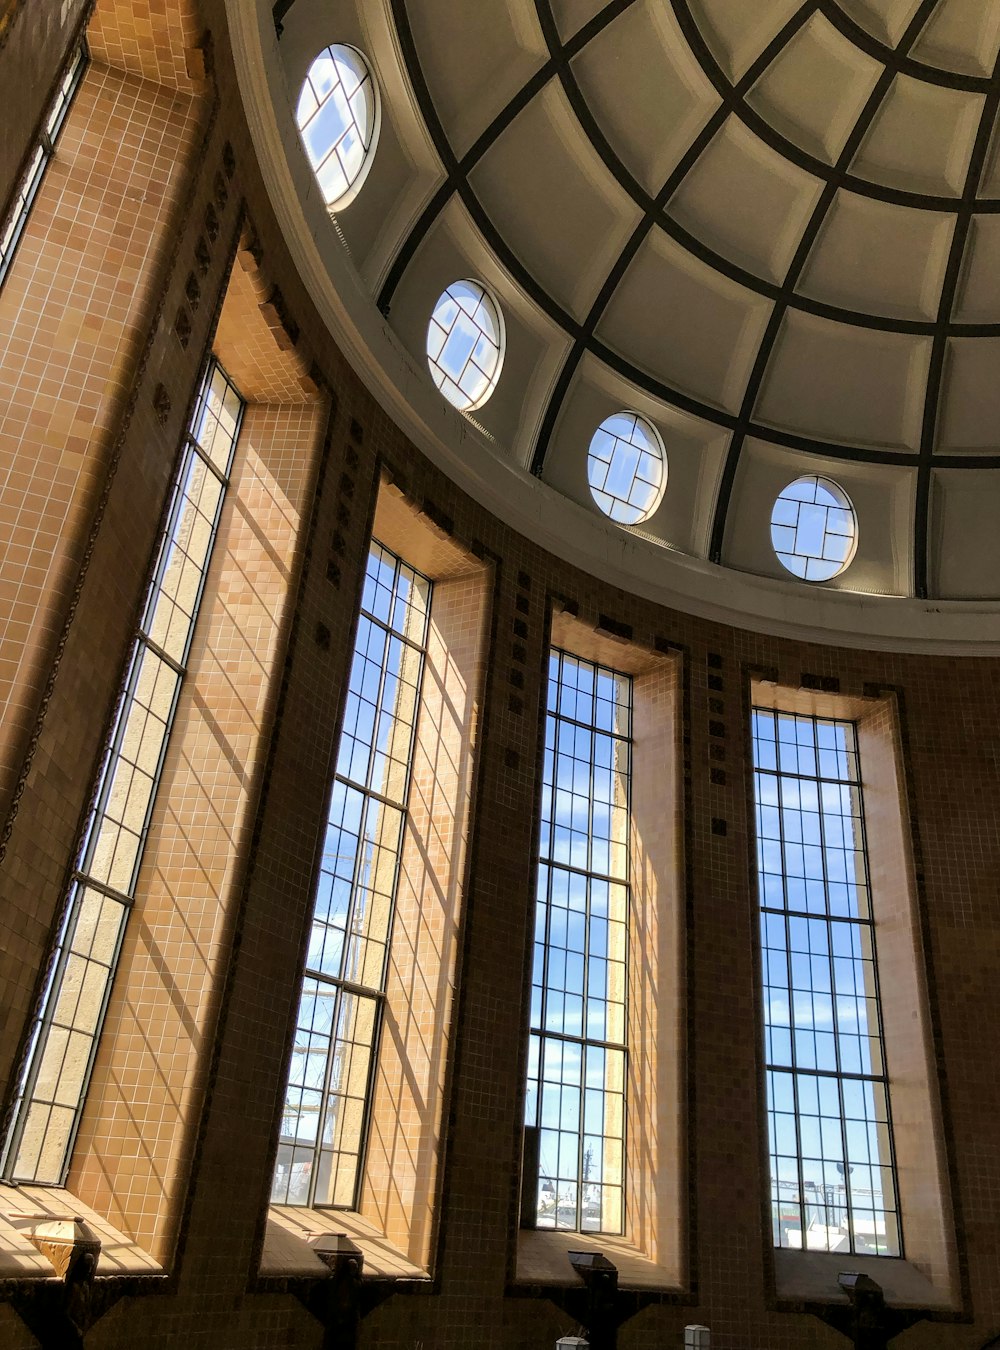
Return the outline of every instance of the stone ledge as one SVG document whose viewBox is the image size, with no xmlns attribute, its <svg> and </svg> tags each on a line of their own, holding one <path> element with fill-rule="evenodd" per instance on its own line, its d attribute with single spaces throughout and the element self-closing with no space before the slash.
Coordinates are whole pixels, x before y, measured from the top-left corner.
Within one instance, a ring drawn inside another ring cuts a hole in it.
<svg viewBox="0 0 1000 1350">
<path fill-rule="evenodd" d="M 894 1308 L 939 1311 L 956 1311 L 956 1305 L 949 1293 L 936 1286 L 911 1263 L 900 1258 L 853 1255 L 846 1253 L 776 1249 L 774 1253 L 775 1288 L 778 1298 L 784 1301 L 837 1304 L 848 1304 L 848 1296 L 837 1286 L 840 1272 L 857 1272 L 866 1274 L 882 1287 L 887 1305 Z"/>
<path fill-rule="evenodd" d="M 414 1264 L 380 1232 L 376 1226 L 355 1212 L 332 1210 L 320 1210 L 294 1206 L 270 1205 L 259 1274 L 264 1278 L 324 1278 L 330 1270 L 309 1246 L 309 1239 L 318 1235 L 344 1234 L 362 1251 L 364 1258 L 362 1278 L 430 1281 L 428 1271 Z"/>
<path fill-rule="evenodd" d="M 56 1278 L 53 1266 L 31 1242 L 30 1235 L 36 1225 L 64 1219 L 82 1218 L 101 1240 L 101 1247 L 96 1270 L 96 1277 L 149 1275 L 162 1276 L 166 1272 L 148 1253 L 100 1215 L 63 1188 L 35 1186 L 10 1186 L 0 1184 L 0 1279 L 38 1280 Z"/>
<path fill-rule="evenodd" d="M 515 1284 L 580 1287 L 580 1280 L 567 1259 L 567 1251 L 602 1252 L 618 1269 L 620 1289 L 679 1293 L 681 1289 L 671 1271 L 651 1260 L 625 1238 L 600 1234 L 586 1234 L 564 1231 L 523 1229 L 518 1232 Z"/>
</svg>

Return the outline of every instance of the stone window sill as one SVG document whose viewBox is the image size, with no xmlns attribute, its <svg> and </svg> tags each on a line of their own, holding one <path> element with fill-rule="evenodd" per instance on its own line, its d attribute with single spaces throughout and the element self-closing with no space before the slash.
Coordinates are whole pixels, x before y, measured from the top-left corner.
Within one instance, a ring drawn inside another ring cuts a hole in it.
<svg viewBox="0 0 1000 1350">
<path fill-rule="evenodd" d="M 941 1290 L 908 1261 L 896 1258 L 782 1249 L 775 1249 L 774 1254 L 775 1285 L 778 1298 L 783 1301 L 837 1304 L 848 1304 L 848 1296 L 837 1286 L 840 1272 L 857 1272 L 866 1274 L 882 1287 L 887 1305 L 896 1308 L 935 1311 L 955 1311 L 955 1304 L 947 1292 Z"/>
<path fill-rule="evenodd" d="M 318 1278 L 329 1274 L 328 1268 L 309 1246 L 309 1239 L 321 1235 L 345 1234 L 362 1252 L 364 1257 L 362 1276 L 367 1279 L 390 1279 L 430 1283 L 429 1271 L 412 1263 L 401 1250 L 394 1246 L 376 1226 L 356 1212 L 335 1210 L 320 1210 L 292 1206 L 270 1205 L 260 1269 L 263 1278 Z"/>
<path fill-rule="evenodd" d="M 681 1291 L 673 1273 L 650 1259 L 624 1237 L 563 1231 L 521 1229 L 518 1234 L 515 1283 L 519 1285 L 564 1286 L 580 1286 L 580 1279 L 571 1266 L 567 1256 L 568 1251 L 582 1251 L 602 1253 L 617 1267 L 619 1289 L 677 1293 Z"/>
<path fill-rule="evenodd" d="M 52 1265 L 31 1242 L 30 1235 L 36 1224 L 67 1218 L 82 1218 L 102 1241 L 96 1272 L 97 1277 L 122 1276 L 162 1276 L 166 1272 L 149 1254 L 100 1215 L 63 1188 L 22 1185 L 14 1186 L 0 1184 L 0 1279 L 37 1280 L 55 1278 Z"/>
</svg>

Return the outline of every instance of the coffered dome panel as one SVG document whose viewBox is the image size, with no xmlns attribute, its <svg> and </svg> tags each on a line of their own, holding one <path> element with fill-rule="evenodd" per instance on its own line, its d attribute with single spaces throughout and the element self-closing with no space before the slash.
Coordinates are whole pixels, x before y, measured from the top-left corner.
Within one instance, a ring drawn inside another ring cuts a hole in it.
<svg viewBox="0 0 1000 1350">
<path fill-rule="evenodd" d="M 983 111 L 984 96 L 939 86 L 901 74 L 896 77 L 851 168 L 854 173 L 873 182 L 918 193 L 957 198 L 964 188 L 973 146 Z"/>
<path fill-rule="evenodd" d="M 955 320 L 968 323 L 992 323 L 1000 310 L 1000 215 L 990 214 L 973 217 L 965 250 L 964 267 L 956 299 Z"/>
<path fill-rule="evenodd" d="M 760 0 L 750 5 L 743 0 L 692 0 L 685 7 L 690 11 L 727 75 L 734 82 L 740 79 L 761 53 L 800 7 L 800 0 Z"/>
<path fill-rule="evenodd" d="M 493 222 L 539 283 L 578 318 L 582 319 L 639 219 L 639 210 L 590 145 L 558 84 L 549 84 L 513 121 L 470 174 L 470 183 Z"/>
<path fill-rule="evenodd" d="M 730 116 L 670 200 L 669 214 L 695 237 L 730 260 L 771 282 L 782 283 L 823 187 L 820 181 L 783 158 L 761 141 L 738 119 Z"/>
<path fill-rule="evenodd" d="M 657 0 L 639 0 L 624 11 L 573 59 L 573 73 L 601 130 L 627 170 L 651 195 L 659 192 L 721 100 L 682 37 L 670 7 Z"/>
<path fill-rule="evenodd" d="M 759 421 L 795 432 L 810 433 L 843 445 L 911 451 L 919 446 L 926 377 L 931 348 L 931 339 L 870 329 L 856 329 L 813 315 L 789 311 L 775 346 L 758 410 Z"/>
<path fill-rule="evenodd" d="M 994 125 L 984 166 L 980 178 L 977 196 L 981 199 L 995 199 L 1000 198 L 1000 126 Z"/>
<path fill-rule="evenodd" d="M 832 165 L 837 160 L 884 67 L 837 30 L 822 13 L 816 11 L 777 55 L 748 94 L 748 103 L 794 143 Z"/>
<path fill-rule="evenodd" d="M 590 510 L 594 509 L 587 482 L 586 449 L 596 427 L 609 415 L 624 407 L 635 411 L 650 421 L 660 435 L 666 451 L 668 478 L 662 501 L 653 515 L 631 531 L 652 537 L 681 552 L 702 557 L 707 552 L 715 491 L 730 440 L 729 432 L 703 419 L 680 411 L 617 375 L 595 357 L 587 357 L 580 365 L 553 436 L 545 468 L 545 481 Z"/>
<path fill-rule="evenodd" d="M 877 39 L 893 48 L 897 45 L 917 12 L 921 0 L 840 0 L 841 8 Z"/>
<path fill-rule="evenodd" d="M 1000 337 L 988 338 L 952 338 L 948 344 L 941 395 L 938 437 L 939 448 L 944 451 L 989 451 L 1000 453 Z"/>
<path fill-rule="evenodd" d="M 407 72 L 395 47 L 379 41 L 375 12 L 348 6 L 334 13 L 329 7 L 301 8 L 294 6 L 284 20 L 280 49 L 285 71 L 283 105 L 293 148 L 293 160 L 301 167 L 307 156 L 295 126 L 295 115 L 302 86 L 312 62 L 326 46 L 346 43 L 361 54 L 380 93 L 381 113 L 377 143 L 361 190 L 346 209 L 336 211 L 336 240 L 349 250 L 352 261 L 369 288 L 377 287 L 417 217 L 444 176 L 431 150 L 423 123 L 407 94 Z M 311 205 L 316 202 L 318 229 L 329 238 L 331 234 L 324 197 L 314 174 L 306 170 L 303 194 Z"/>
<path fill-rule="evenodd" d="M 937 569 L 934 588 L 942 597 L 968 599 L 995 599 L 1000 593 L 1000 531 L 995 527 L 1000 515 L 1000 478 L 992 471 L 942 469 L 935 472 L 932 493 L 931 534 Z"/>
<path fill-rule="evenodd" d="M 680 392 L 730 412 L 738 411 L 771 307 L 769 301 L 724 276 L 674 242 L 662 230 L 654 229 L 630 266 L 599 325 L 597 335 L 602 342 L 652 376 Z M 697 324 L 690 322 L 693 314 L 699 315 Z"/>
<path fill-rule="evenodd" d="M 771 536 L 771 511 L 778 493 L 805 471 L 828 478 L 848 496 L 857 518 L 857 548 L 847 569 L 823 585 L 835 589 L 848 589 L 869 594 L 905 595 L 911 585 L 907 555 L 896 547 L 893 530 L 886 530 L 886 520 L 903 529 L 912 513 L 914 470 L 844 462 L 815 455 L 805 467 L 794 451 L 749 439 L 744 448 L 733 496 L 734 506 L 725 547 L 725 561 L 731 566 L 782 579 L 787 574 L 775 554 Z"/>
<path fill-rule="evenodd" d="M 991 75 L 1000 53 L 1000 14 L 982 0 L 948 0 L 938 7 L 914 45 L 913 55 L 918 60 L 940 68 L 979 77 Z"/>
<path fill-rule="evenodd" d="M 799 287 L 800 293 L 854 311 L 918 321 L 936 318 L 955 223 L 953 216 L 888 203 L 843 189 L 837 193 L 806 264 Z"/>
<path fill-rule="evenodd" d="M 393 305 L 393 327 L 407 352 L 408 381 L 432 395 L 427 401 L 437 422 L 462 438 L 476 425 L 486 432 L 492 452 L 507 457 L 516 456 L 516 447 L 530 444 L 550 385 L 566 350 L 566 339 L 485 249 L 475 223 L 459 201 L 452 201 L 423 240 L 420 252 L 397 290 Z M 471 414 L 474 424 L 450 407 L 434 387 L 427 363 L 426 338 L 431 314 L 444 289 L 463 278 L 480 282 L 495 297 L 502 314 L 506 335 L 503 369 L 495 390 L 486 403 Z M 490 453 L 475 448 L 470 453 Z"/>
<path fill-rule="evenodd" d="M 476 0 L 475 4 L 454 4 L 452 0 L 424 0 L 410 8 L 409 17 L 422 69 L 434 92 L 435 107 L 454 150 L 460 157 L 541 66 L 545 56 L 545 44 L 531 0 Z M 456 49 L 463 53 L 460 62 L 453 59 Z"/>
</svg>

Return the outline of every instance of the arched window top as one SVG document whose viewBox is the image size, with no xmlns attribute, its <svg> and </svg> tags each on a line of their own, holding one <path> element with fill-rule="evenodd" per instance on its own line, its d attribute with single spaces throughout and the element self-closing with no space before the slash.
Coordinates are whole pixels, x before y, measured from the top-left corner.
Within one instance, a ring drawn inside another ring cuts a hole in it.
<svg viewBox="0 0 1000 1350">
<path fill-rule="evenodd" d="M 325 48 L 313 62 L 300 91 L 296 119 L 305 149 L 328 207 L 332 210 L 345 208 L 354 199 L 364 182 L 376 149 L 380 120 L 380 106 L 377 86 L 365 58 L 353 47 L 337 44 Z"/>
<path fill-rule="evenodd" d="M 592 495 L 599 508 L 614 521 L 621 524 L 634 525 L 649 518 L 660 504 L 666 484 L 667 470 L 665 449 L 660 435 L 652 424 L 634 411 L 621 411 L 606 418 L 593 434 L 588 451 L 588 479 Z"/>
<path fill-rule="evenodd" d="M 830 479 L 813 474 L 796 479 L 782 490 L 775 501 L 771 517 L 771 541 L 776 554 L 783 566 L 797 577 L 810 581 L 827 581 L 843 572 L 851 564 L 857 547 L 858 529 L 854 507 L 844 490 Z"/>
<path fill-rule="evenodd" d="M 502 314 L 496 301 L 478 281 L 461 279 L 447 287 L 436 303 L 428 326 L 426 347 L 429 366 L 434 382 L 445 398 L 462 411 L 470 411 L 483 405 L 493 393 L 499 379 L 504 356 L 505 338 Z"/>
</svg>

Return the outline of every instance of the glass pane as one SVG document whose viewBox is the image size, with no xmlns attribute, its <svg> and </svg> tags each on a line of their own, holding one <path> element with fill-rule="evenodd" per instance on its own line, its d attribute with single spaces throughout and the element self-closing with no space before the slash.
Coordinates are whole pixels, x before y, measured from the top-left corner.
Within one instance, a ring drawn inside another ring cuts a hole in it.
<svg viewBox="0 0 1000 1350">
<path fill-rule="evenodd" d="M 431 589 L 430 583 L 383 546 L 371 542 L 315 896 L 302 1005 L 289 1082 L 272 1198 L 289 1204 L 353 1206 L 367 1121 L 368 1085 L 375 1054 L 409 789 L 413 739 L 418 712 Z M 324 1008 L 320 1039 L 312 1019 L 321 1004 Z"/>
<path fill-rule="evenodd" d="M 45 132 L 31 155 L 23 177 L 14 194 L 8 215 L 0 224 L 0 285 L 9 268 L 46 170 L 53 156 L 53 147 L 87 64 L 86 51 L 81 47 L 75 54 L 59 87 L 45 119 Z"/>
<path fill-rule="evenodd" d="M 541 856 L 537 886 L 533 987 L 526 1124 L 539 1127 L 539 1166 L 536 1222 L 539 1227 L 621 1233 L 624 1135 L 626 960 L 627 956 L 631 682 L 628 677 L 560 651 L 551 652 L 542 800 Z"/>
<path fill-rule="evenodd" d="M 61 1182 L 107 1000 L 136 880 L 194 622 L 202 579 L 209 563 L 224 484 L 190 441 L 173 484 L 173 507 L 160 547 L 144 623 L 132 649 L 125 693 L 101 775 L 74 886 L 70 894 L 58 949 L 22 1078 L 12 1127 L 5 1141 L 5 1172 L 20 1180 Z M 193 438 L 210 428 L 207 441 L 228 473 L 244 404 L 214 360 L 207 370 L 190 429 Z M 168 661 L 148 645 L 148 636 L 167 653 Z"/>
<path fill-rule="evenodd" d="M 867 856 L 854 724 L 755 708 L 753 730 L 758 858 L 774 1241 L 777 1246 L 868 1254 L 900 1255 L 899 1221 L 881 1031 L 874 930 L 868 906 Z"/>
</svg>

